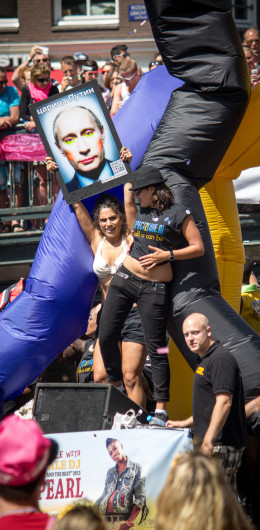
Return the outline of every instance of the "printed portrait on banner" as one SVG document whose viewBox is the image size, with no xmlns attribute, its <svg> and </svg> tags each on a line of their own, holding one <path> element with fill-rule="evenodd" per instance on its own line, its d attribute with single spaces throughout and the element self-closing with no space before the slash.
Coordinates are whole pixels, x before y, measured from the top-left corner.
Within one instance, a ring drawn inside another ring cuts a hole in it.
<svg viewBox="0 0 260 530">
<path fill-rule="evenodd" d="M 121 161 L 120 156 L 121 143 L 104 102 L 101 92 L 96 81 L 92 81 L 29 106 L 47 153 L 54 158 L 59 168 L 57 178 L 66 200 L 69 204 L 131 180 L 131 170 L 130 165 Z"/>
<path fill-rule="evenodd" d="M 192 448 L 189 430 L 151 429 L 115 429 L 115 430 L 52 434 L 48 436 L 55 439 L 59 446 L 59 452 L 55 461 L 48 467 L 45 482 L 41 489 L 39 500 L 41 509 L 51 514 L 61 514 L 77 502 L 83 502 L 87 499 L 94 506 L 98 507 L 104 518 L 108 529 L 118 530 L 124 525 L 128 526 L 126 522 L 133 521 L 130 526 L 142 529 L 151 529 L 155 527 L 157 498 L 164 484 L 173 459 L 178 453 Z"/>
</svg>

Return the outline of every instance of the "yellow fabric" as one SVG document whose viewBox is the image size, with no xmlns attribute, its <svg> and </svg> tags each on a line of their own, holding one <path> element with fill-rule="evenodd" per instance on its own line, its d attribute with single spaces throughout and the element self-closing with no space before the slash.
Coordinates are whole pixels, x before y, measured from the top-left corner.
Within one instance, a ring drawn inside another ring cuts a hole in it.
<svg viewBox="0 0 260 530">
<path fill-rule="evenodd" d="M 242 170 L 252 167 L 256 167 L 260 165 L 260 131 L 259 127 L 260 113 L 260 84 L 253 86 L 248 107 L 239 128 L 217 170 L 215 176 L 218 178 L 234 179 L 238 178 Z"/>
<path fill-rule="evenodd" d="M 242 170 L 260 165 L 260 84 L 253 87 L 248 108 L 237 132 L 229 148 L 221 162 L 212 181 L 203 188 L 200 193 L 210 230 L 217 262 L 222 295 L 235 310 L 239 312 L 244 259 L 244 252 L 232 178 L 237 179 Z M 171 370 L 171 400 L 167 408 L 169 417 L 176 419 L 183 419 L 191 414 L 191 403 L 193 372 L 175 346 L 171 345 L 169 358 Z"/>
<path fill-rule="evenodd" d="M 242 292 L 241 296 L 242 298 L 242 306 L 241 315 L 248 324 L 260 335 L 260 288 L 254 291 L 248 292 Z"/>
<path fill-rule="evenodd" d="M 220 280 L 221 294 L 235 310 L 239 312 L 240 304 L 240 297 L 244 260 L 244 249 L 242 241 L 240 225 L 237 210 L 234 188 L 232 180 L 221 179 L 214 176 L 213 180 L 200 191 L 200 195 L 207 218 L 214 248 Z"/>
</svg>

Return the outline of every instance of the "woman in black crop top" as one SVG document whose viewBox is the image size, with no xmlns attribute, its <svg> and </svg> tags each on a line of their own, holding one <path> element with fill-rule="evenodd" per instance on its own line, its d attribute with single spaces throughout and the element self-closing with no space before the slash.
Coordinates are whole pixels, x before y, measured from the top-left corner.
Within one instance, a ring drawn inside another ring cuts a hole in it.
<svg viewBox="0 0 260 530">
<path fill-rule="evenodd" d="M 199 232 L 189 211 L 180 205 L 175 204 L 172 192 L 165 184 L 164 180 L 159 170 L 150 166 L 144 166 L 134 173 L 133 188 L 130 184 L 125 185 L 125 208 L 128 225 L 133 231 L 133 243 L 129 254 L 115 275 L 110 284 L 105 305 L 101 317 L 99 335 L 100 346 L 109 381 L 116 383 L 119 376 L 120 355 L 117 343 L 125 319 L 133 303 L 136 302 L 140 313 L 148 353 L 151 359 L 152 373 L 154 388 L 154 399 L 157 403 L 156 410 L 160 417 L 166 417 L 165 404 L 169 399 L 169 385 L 170 379 L 168 359 L 167 354 L 158 354 L 157 350 L 166 345 L 166 327 L 169 308 L 169 287 L 173 276 L 172 263 L 175 259 L 180 260 L 195 258 L 204 255 L 204 246 Z M 141 209 L 137 211 L 132 191 L 138 199 Z"/>
</svg>

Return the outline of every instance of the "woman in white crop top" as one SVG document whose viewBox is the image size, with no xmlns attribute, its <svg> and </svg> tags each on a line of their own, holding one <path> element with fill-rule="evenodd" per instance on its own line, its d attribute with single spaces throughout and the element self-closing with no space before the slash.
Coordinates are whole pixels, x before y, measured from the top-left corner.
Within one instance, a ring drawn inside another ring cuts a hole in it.
<svg viewBox="0 0 260 530">
<path fill-rule="evenodd" d="M 98 278 L 102 296 L 102 303 L 104 303 L 110 283 L 119 266 L 123 263 L 128 251 L 128 247 L 131 237 L 127 225 L 124 207 L 116 197 L 108 194 L 100 196 L 95 205 L 92 219 L 82 202 L 80 201 L 72 205 L 76 214 L 79 223 L 90 245 L 94 255 L 93 269 Z M 142 373 L 147 353 L 145 345 L 138 342 L 129 342 L 121 342 L 122 362 L 122 370 L 124 382 L 128 397 L 134 401 L 139 405 L 145 407 L 146 400 L 142 384 Z M 93 361 L 94 382 L 107 383 L 105 368 L 99 346 L 99 340 L 97 339 L 95 345 Z M 124 146 L 121 150 L 120 155 L 123 160 L 130 162 L 132 157 L 131 152 Z M 58 169 L 57 164 L 49 157 L 47 157 L 47 171 L 54 171 Z"/>
</svg>

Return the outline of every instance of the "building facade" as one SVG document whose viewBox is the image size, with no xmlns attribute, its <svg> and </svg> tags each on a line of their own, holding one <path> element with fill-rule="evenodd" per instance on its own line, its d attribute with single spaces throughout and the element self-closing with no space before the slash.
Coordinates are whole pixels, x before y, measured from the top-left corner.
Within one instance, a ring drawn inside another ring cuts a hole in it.
<svg viewBox="0 0 260 530">
<path fill-rule="evenodd" d="M 128 45 L 131 57 L 135 59 L 142 68 L 146 68 L 156 50 L 156 46 L 152 34 L 144 3 L 132 0 L 135 4 L 128 0 L 2 0 L 0 4 L 0 66 L 4 66 L 10 69 L 17 67 L 27 56 L 32 46 L 36 44 L 48 47 L 52 62 L 58 65 L 62 56 L 79 51 L 87 53 L 89 57 L 101 62 L 110 58 L 110 50 L 115 44 L 124 43 Z M 257 0 L 231 0 L 231 9 L 241 35 L 247 27 L 258 27 L 260 23 L 257 7 Z"/>
</svg>

